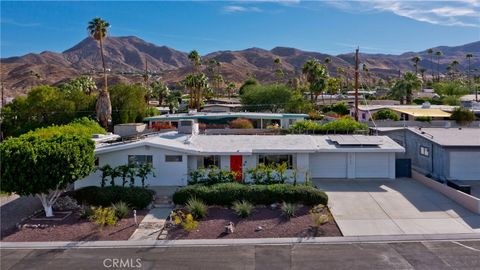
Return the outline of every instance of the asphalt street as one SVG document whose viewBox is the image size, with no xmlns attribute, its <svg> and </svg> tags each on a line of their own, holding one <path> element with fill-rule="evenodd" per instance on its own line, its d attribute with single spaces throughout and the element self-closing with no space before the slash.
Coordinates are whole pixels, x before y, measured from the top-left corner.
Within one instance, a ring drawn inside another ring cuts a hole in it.
<svg viewBox="0 0 480 270">
<path fill-rule="evenodd" d="M 90 269 L 232 269 L 350 269 L 433 269 L 437 270 L 446 269 L 480 269 L 480 241 L 432 241 L 427 242 L 367 243 L 317 244 L 265 245 L 217 246 L 203 246 L 187 247 L 183 246 L 136 248 L 80 248 L 58 249 L 1 249 L 1 269 Z"/>
</svg>

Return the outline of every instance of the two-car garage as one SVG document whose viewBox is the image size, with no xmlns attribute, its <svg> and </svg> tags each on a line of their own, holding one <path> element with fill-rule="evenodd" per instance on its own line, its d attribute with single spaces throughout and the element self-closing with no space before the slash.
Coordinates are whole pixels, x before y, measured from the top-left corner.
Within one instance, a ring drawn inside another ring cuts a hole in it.
<svg viewBox="0 0 480 270">
<path fill-rule="evenodd" d="M 309 162 L 310 166 L 310 173 L 312 178 L 326 178 L 328 179 L 337 178 L 395 178 L 395 154 L 386 152 L 348 152 L 343 153 L 333 152 L 319 152 L 311 154 Z"/>
</svg>

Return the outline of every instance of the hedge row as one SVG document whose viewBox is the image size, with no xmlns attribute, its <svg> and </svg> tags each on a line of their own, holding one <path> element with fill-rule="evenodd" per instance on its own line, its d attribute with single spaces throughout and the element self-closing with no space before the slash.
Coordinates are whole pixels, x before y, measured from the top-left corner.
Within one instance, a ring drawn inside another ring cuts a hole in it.
<svg viewBox="0 0 480 270">
<path fill-rule="evenodd" d="M 222 183 L 209 186 L 199 185 L 193 185 L 184 187 L 175 192 L 173 196 L 173 202 L 184 206 L 188 199 L 194 197 L 202 200 L 209 205 L 218 205 L 227 206 L 236 201 L 245 200 L 258 205 L 266 205 L 281 202 L 301 203 L 306 205 L 327 204 L 328 200 L 328 196 L 322 191 L 310 186 L 286 184 L 258 185 L 246 185 L 238 183 Z"/>
<path fill-rule="evenodd" d="M 102 206 L 107 207 L 114 203 L 121 201 L 125 202 L 130 207 L 136 209 L 144 209 L 153 201 L 154 191 L 139 187 L 132 187 L 110 186 L 102 188 L 95 186 L 90 186 L 73 191 L 73 197 L 81 204 L 86 204 L 94 206 Z"/>
</svg>

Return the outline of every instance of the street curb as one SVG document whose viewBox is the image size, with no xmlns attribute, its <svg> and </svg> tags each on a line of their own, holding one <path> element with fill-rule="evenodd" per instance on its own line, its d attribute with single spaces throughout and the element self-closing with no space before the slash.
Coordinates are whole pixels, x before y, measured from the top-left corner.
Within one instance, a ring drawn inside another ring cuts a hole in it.
<svg viewBox="0 0 480 270">
<path fill-rule="evenodd" d="M 0 249 L 63 249 L 86 248 L 140 248 L 163 247 L 183 247 L 206 246 L 229 246 L 252 245 L 282 245 L 305 244 L 340 244 L 363 243 L 380 243 L 403 242 L 442 241 L 457 241 L 480 240 L 480 234 L 476 233 L 467 233 L 465 234 L 428 234 L 406 235 L 370 236 L 323 237 L 305 238 L 259 238 L 237 239 L 206 239 L 184 240 L 168 240 L 126 241 L 95 241 L 73 242 L 0 242 Z"/>
</svg>

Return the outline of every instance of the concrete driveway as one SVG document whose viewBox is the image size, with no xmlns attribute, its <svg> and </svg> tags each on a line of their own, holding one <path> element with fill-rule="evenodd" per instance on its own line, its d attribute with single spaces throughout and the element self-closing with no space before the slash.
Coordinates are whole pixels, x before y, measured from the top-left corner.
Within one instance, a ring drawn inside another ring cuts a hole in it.
<svg viewBox="0 0 480 270">
<path fill-rule="evenodd" d="M 345 236 L 366 235 L 390 235 L 413 234 L 462 233 L 480 233 L 480 216 L 462 207 L 441 194 L 411 179 L 381 180 L 320 180 L 312 180 L 318 188 L 326 191 L 329 197 L 329 205 L 333 215 L 340 229 Z"/>
</svg>

